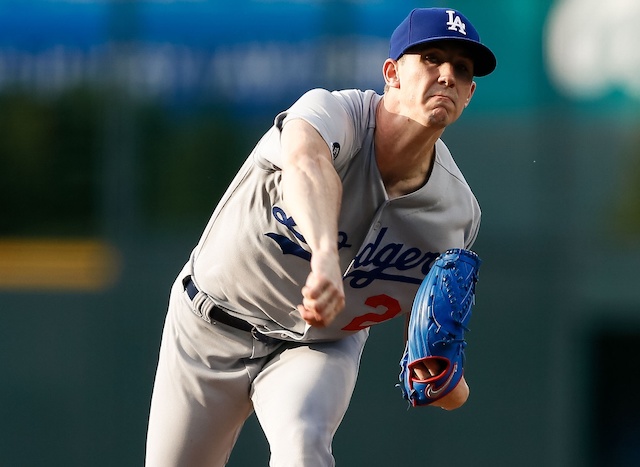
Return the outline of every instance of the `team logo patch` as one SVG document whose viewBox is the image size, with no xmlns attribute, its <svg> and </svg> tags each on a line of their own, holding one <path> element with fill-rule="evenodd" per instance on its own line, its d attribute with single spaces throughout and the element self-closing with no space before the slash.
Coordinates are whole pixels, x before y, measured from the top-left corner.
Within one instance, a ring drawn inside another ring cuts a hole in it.
<svg viewBox="0 0 640 467">
<path fill-rule="evenodd" d="M 456 11 L 452 10 L 447 10 L 446 12 L 448 15 L 448 19 L 447 25 L 449 30 L 456 31 L 466 36 L 466 25 L 456 13 Z"/>
<path fill-rule="evenodd" d="M 335 160 L 339 154 L 340 150 L 340 146 L 339 143 L 335 142 L 332 145 L 332 158 Z"/>
</svg>

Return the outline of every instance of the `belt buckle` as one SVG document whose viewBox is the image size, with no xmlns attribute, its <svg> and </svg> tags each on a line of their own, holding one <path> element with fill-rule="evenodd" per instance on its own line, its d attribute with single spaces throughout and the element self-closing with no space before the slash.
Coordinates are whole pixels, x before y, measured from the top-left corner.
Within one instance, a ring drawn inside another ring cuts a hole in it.
<svg viewBox="0 0 640 467">
<path fill-rule="evenodd" d="M 262 338 L 267 337 L 259 333 L 259 331 L 254 326 L 251 330 L 251 334 L 254 339 L 258 341 L 263 342 Z"/>
<path fill-rule="evenodd" d="M 266 335 L 259 332 L 256 327 L 252 327 L 251 334 L 254 339 L 262 343 L 267 345 L 275 343 L 279 340 Z"/>
</svg>

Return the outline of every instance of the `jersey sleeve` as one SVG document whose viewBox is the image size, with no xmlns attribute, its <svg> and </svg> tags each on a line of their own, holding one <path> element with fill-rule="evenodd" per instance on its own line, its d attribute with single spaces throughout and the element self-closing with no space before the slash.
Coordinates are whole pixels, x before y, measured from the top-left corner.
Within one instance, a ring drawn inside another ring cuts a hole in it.
<svg viewBox="0 0 640 467">
<path fill-rule="evenodd" d="M 300 118 L 312 125 L 325 141 L 332 154 L 334 166 L 338 167 L 347 162 L 351 156 L 359 150 L 359 132 L 356 127 L 355 108 L 349 108 L 348 101 L 340 98 L 340 96 L 323 89 L 314 89 L 306 93 L 287 110 L 282 112 L 275 118 L 274 126 L 279 132 L 288 121 Z M 271 153 L 270 162 L 277 166 L 281 166 L 279 161 L 280 153 Z"/>
</svg>

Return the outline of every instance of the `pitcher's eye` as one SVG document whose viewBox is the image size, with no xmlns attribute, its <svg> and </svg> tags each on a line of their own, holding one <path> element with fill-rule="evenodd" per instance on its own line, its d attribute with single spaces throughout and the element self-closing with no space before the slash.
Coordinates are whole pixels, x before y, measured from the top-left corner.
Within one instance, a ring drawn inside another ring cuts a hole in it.
<svg viewBox="0 0 640 467">
<path fill-rule="evenodd" d="M 423 57 L 424 61 L 429 62 L 427 63 L 437 64 L 441 63 L 441 62 L 440 58 L 437 55 L 429 53 L 428 54 L 424 54 Z"/>
</svg>

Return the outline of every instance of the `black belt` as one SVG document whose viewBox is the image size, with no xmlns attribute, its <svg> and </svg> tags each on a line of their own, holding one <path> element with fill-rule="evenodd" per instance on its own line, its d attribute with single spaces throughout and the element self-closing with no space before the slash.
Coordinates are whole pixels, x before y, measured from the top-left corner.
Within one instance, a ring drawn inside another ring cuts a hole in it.
<svg viewBox="0 0 640 467">
<path fill-rule="evenodd" d="M 219 322 L 239 330 L 251 333 L 254 339 L 266 344 L 272 344 L 280 342 L 282 341 L 260 333 L 253 325 L 246 321 L 228 314 L 228 313 L 218 306 L 213 306 L 209 312 L 209 317 L 212 322 Z M 191 276 L 187 276 L 183 281 L 184 288 L 191 301 L 195 298 L 199 291 L 193 282 Z"/>
</svg>

